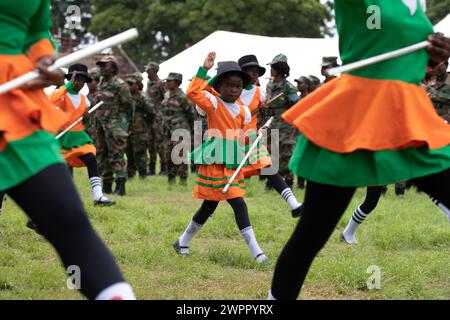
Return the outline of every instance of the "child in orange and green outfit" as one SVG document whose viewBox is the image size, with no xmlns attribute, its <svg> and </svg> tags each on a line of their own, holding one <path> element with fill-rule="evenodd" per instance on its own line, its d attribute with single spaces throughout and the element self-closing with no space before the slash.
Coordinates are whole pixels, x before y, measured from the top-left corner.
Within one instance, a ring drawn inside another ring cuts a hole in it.
<svg viewBox="0 0 450 320">
<path fill-rule="evenodd" d="M 173 243 L 174 249 L 180 254 L 185 255 L 189 253 L 189 243 L 195 235 L 202 227 L 215 210 L 220 201 L 226 200 L 234 210 L 236 222 L 242 235 L 246 242 L 252 256 L 260 263 L 268 264 L 270 261 L 259 246 L 249 219 L 246 203 L 243 198 L 245 191 L 244 176 L 242 170 L 236 177 L 227 193 L 222 193 L 223 189 L 244 157 L 244 151 L 240 144 L 243 136 L 243 129 L 251 120 L 250 111 L 244 106 L 237 103 L 243 88 L 250 83 L 249 77 L 239 66 L 235 61 L 219 62 L 217 74 L 212 83 L 213 88 L 221 95 L 218 97 L 204 90 L 207 71 L 213 67 L 216 53 L 210 53 L 205 60 L 204 65 L 199 70 L 196 76 L 191 82 L 186 94 L 201 110 L 207 114 L 208 130 L 208 139 L 200 147 L 193 151 L 191 157 L 198 166 L 197 178 L 193 196 L 205 200 L 180 238 Z"/>
</svg>

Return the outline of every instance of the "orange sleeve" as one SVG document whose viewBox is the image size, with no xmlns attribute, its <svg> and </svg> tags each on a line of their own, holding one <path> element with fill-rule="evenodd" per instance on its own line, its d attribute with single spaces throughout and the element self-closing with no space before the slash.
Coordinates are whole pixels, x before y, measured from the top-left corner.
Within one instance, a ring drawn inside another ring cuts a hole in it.
<svg viewBox="0 0 450 320">
<path fill-rule="evenodd" d="M 198 72 L 196 77 L 193 78 L 188 88 L 186 93 L 186 97 L 195 103 L 199 107 L 208 114 L 214 112 L 217 108 L 217 98 L 212 94 L 204 90 L 205 86 L 204 76 L 206 76 L 206 70 L 201 67 Z"/>
<path fill-rule="evenodd" d="M 67 89 L 66 86 L 62 86 L 56 90 L 48 96 L 49 101 L 61 109 L 65 112 L 67 112 L 67 107 L 65 103 L 65 97 L 67 93 Z"/>
</svg>

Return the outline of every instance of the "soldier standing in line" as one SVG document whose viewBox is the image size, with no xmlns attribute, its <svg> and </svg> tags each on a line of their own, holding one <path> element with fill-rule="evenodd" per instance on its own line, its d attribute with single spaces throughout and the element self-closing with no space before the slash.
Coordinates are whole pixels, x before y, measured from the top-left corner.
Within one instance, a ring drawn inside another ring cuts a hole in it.
<svg viewBox="0 0 450 320">
<path fill-rule="evenodd" d="M 143 87 L 143 79 L 140 73 L 136 73 L 127 76 L 126 81 L 130 88 L 130 91 L 134 101 L 134 113 L 130 125 L 130 134 L 127 149 L 127 159 L 134 159 L 132 164 L 129 160 L 127 169 L 129 178 L 134 177 L 137 170 L 140 178 L 143 179 L 147 176 L 148 160 L 147 149 L 149 125 L 148 124 L 148 119 L 150 115 L 148 111 L 148 107 L 150 103 L 146 93 L 142 91 Z"/>
<path fill-rule="evenodd" d="M 98 68 L 93 68 L 88 71 L 92 78 L 92 81 L 86 84 L 89 90 L 87 97 L 90 102 L 95 102 L 95 96 L 97 92 L 97 87 L 101 77 L 100 72 Z M 97 134 L 95 120 L 95 114 L 85 114 L 83 118 L 83 123 L 86 129 L 86 131 L 93 141 L 95 146 L 97 138 Z"/>
<path fill-rule="evenodd" d="M 287 110 L 298 101 L 297 88 L 287 80 L 290 70 L 290 68 L 287 62 L 287 57 L 283 54 L 278 54 L 269 64 L 271 67 L 271 74 L 272 78 L 267 86 L 266 95 L 268 101 L 283 92 L 283 97 L 276 100 L 265 110 L 264 106 L 259 114 L 259 126 L 262 126 L 271 116 L 275 116 L 272 125 L 272 129 L 279 129 L 279 172 L 286 182 L 289 187 L 292 187 L 294 178 L 292 173 L 288 168 L 288 163 L 296 141 L 297 130 L 285 122 L 281 118 L 281 114 Z M 269 149 L 271 148 L 271 140 L 269 136 L 268 143 Z M 266 183 L 266 189 L 270 189 L 269 183 Z M 275 153 L 271 150 L 269 150 L 272 157 Z"/>
<path fill-rule="evenodd" d="M 133 110 L 133 101 L 128 86 L 123 80 L 118 77 L 119 66 L 116 58 L 112 56 L 105 56 L 96 63 L 100 68 L 102 78 L 98 86 L 97 99 L 96 103 L 103 100 L 104 104 L 95 114 L 98 131 L 97 144 L 97 153 L 99 165 L 103 180 L 103 192 L 107 194 L 112 193 L 112 184 L 115 177 L 116 185 L 115 194 L 122 196 L 126 194 L 125 185 L 127 176 L 125 156 L 128 137 L 129 123 Z"/>
<path fill-rule="evenodd" d="M 166 160 L 164 157 L 164 147 L 163 149 L 164 139 L 162 134 L 163 126 L 163 119 L 162 115 L 161 104 L 164 98 L 165 90 L 164 82 L 158 77 L 159 68 L 159 64 L 151 60 L 146 66 L 146 70 L 148 77 L 147 91 L 154 114 L 148 120 L 149 129 L 148 148 L 150 157 L 149 168 L 149 175 L 156 175 L 156 163 L 157 155 L 159 155 L 161 168 L 160 175 L 164 175 L 167 174 L 166 167 Z"/>
<path fill-rule="evenodd" d="M 180 142 L 176 141 L 172 141 L 172 132 L 177 129 L 186 129 L 188 134 L 191 132 L 191 128 L 190 124 L 193 123 L 193 115 L 192 111 L 193 107 L 179 87 L 182 82 L 182 75 L 178 73 L 170 73 L 166 80 L 166 92 L 162 104 L 164 128 L 164 142 L 165 156 L 167 163 L 167 171 L 169 183 L 174 183 L 177 175 L 180 175 L 180 182 L 183 186 L 187 184 L 188 170 L 187 159 L 188 161 L 188 154 L 182 154 L 183 163 L 179 164 L 174 163 L 178 160 L 173 158 L 172 153 L 173 148 Z M 189 138 L 187 141 L 183 139 L 183 143 L 190 143 Z M 183 148 L 183 152 L 188 149 Z"/>
<path fill-rule="evenodd" d="M 340 66 L 339 65 L 337 61 L 337 57 L 332 56 L 330 57 L 323 57 L 321 67 L 322 67 L 321 72 L 321 74 L 325 77 L 325 81 L 322 83 L 326 83 L 338 77 L 336 76 L 330 76 L 325 72 L 329 69 L 336 67 Z"/>
<path fill-rule="evenodd" d="M 450 77 L 447 72 L 447 70 L 449 63 L 447 60 L 446 62 L 442 63 L 437 67 L 433 70 L 436 80 L 431 83 L 427 86 L 427 91 L 430 98 L 439 115 L 446 121 L 450 124 Z"/>
</svg>

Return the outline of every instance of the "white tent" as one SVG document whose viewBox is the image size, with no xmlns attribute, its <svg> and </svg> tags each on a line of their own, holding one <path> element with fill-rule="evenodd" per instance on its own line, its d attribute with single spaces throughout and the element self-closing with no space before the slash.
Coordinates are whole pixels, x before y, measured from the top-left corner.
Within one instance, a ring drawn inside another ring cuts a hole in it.
<svg viewBox="0 0 450 320">
<path fill-rule="evenodd" d="M 450 15 L 449 13 L 446 17 L 437 24 L 434 26 L 436 32 L 441 32 L 445 34 L 446 36 L 450 36 Z"/>
<path fill-rule="evenodd" d="M 183 74 L 183 80 L 182 88 L 185 90 L 190 82 L 188 80 L 196 74 L 198 67 L 202 65 L 207 54 L 214 50 L 217 54 L 216 62 L 230 60 L 236 61 L 242 56 L 249 54 L 255 54 L 259 61 L 260 65 L 267 67 L 266 74 L 260 79 L 261 85 L 264 89 L 270 76 L 270 67 L 266 66 L 277 54 L 282 53 L 286 55 L 291 69 L 289 81 L 292 81 L 302 75 L 315 75 L 321 78 L 320 71 L 320 65 L 323 56 L 338 56 L 338 43 L 337 39 L 284 38 L 259 36 L 223 31 L 216 31 L 191 47 L 182 52 L 161 64 L 159 75 L 163 79 L 171 72 L 177 72 Z M 211 70 L 210 74 L 215 75 L 215 70 Z"/>
</svg>

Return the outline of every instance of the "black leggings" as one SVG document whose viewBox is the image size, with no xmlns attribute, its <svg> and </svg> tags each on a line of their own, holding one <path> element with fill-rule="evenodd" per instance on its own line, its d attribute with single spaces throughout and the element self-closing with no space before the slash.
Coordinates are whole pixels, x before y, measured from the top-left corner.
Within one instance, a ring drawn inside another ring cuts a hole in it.
<svg viewBox="0 0 450 320">
<path fill-rule="evenodd" d="M 81 292 L 90 299 L 94 299 L 103 289 L 115 283 L 125 281 L 110 252 L 92 228 L 65 165 L 54 165 L 45 169 L 18 186 L 7 191 L 8 195 L 20 206 L 33 221 L 41 232 L 57 251 L 65 267 L 74 265 L 79 267 L 81 271 Z"/>
<path fill-rule="evenodd" d="M 90 153 L 78 157 L 85 165 L 87 167 L 88 173 L 89 178 L 95 177 L 99 177 L 99 173 L 98 169 L 97 160 L 94 154 Z M 73 167 L 69 166 L 69 170 L 71 174 L 73 178 Z"/>
<path fill-rule="evenodd" d="M 262 175 L 267 178 L 269 186 L 273 188 L 280 194 L 287 188 L 289 188 L 289 187 L 283 178 L 279 173 L 275 173 L 277 174 L 269 175 Z"/>
<path fill-rule="evenodd" d="M 278 259 L 273 278 L 272 287 L 272 294 L 277 299 L 297 299 L 308 271 L 315 257 L 328 240 L 347 207 L 355 191 L 353 187 L 345 188 L 311 182 L 307 183 L 303 214 L 294 231 L 281 253 Z M 424 191 L 448 207 L 450 206 L 450 169 L 439 173 L 414 180 L 414 183 Z"/>
<path fill-rule="evenodd" d="M 383 188 L 382 186 L 370 186 L 372 187 L 367 187 L 366 196 L 364 201 L 360 206 L 361 211 L 365 214 L 367 215 L 373 211 L 376 207 L 381 196 Z"/>
<path fill-rule="evenodd" d="M 238 226 L 239 230 L 243 230 L 251 225 L 249 219 L 247 206 L 243 198 L 239 197 L 240 198 L 236 198 L 228 200 L 227 201 L 233 209 L 235 215 L 235 219 Z M 204 200 L 200 208 L 198 209 L 193 218 L 193 221 L 198 224 L 203 225 L 212 214 L 213 214 L 219 203 L 218 201 L 214 201 Z"/>
</svg>

